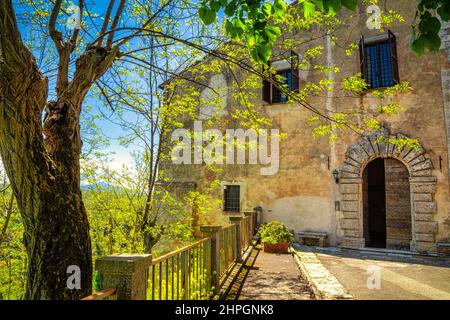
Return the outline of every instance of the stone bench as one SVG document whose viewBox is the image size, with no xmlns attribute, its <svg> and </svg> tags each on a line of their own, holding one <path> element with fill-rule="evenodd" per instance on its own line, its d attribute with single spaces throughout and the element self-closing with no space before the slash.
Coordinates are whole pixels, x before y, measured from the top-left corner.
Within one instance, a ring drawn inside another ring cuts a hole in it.
<svg viewBox="0 0 450 320">
<path fill-rule="evenodd" d="M 450 257 L 450 242 L 445 243 L 443 242 L 439 242 L 441 243 L 437 243 L 437 250 L 438 254 L 445 256 L 446 256 Z"/>
<path fill-rule="evenodd" d="M 301 245 L 305 245 L 325 247 L 327 244 L 327 233 L 317 232 L 309 232 L 305 231 L 303 232 L 299 232 L 298 235 L 299 242 Z"/>
</svg>

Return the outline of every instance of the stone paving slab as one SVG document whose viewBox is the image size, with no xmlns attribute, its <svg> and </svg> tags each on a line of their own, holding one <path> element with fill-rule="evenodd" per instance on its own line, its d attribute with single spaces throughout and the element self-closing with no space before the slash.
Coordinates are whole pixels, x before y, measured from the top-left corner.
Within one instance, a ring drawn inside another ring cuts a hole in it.
<svg viewBox="0 0 450 320">
<path fill-rule="evenodd" d="M 383 252 L 367 252 L 355 250 L 322 250 L 316 250 L 316 255 L 322 263 L 356 299 L 371 300 L 420 300 L 424 299 L 441 300 L 450 300 L 450 260 L 445 258 L 421 256 L 407 254 L 403 255 L 398 254 L 394 255 Z M 369 278 L 369 269 L 378 268 L 380 277 L 379 287 L 371 288 L 367 285 Z"/>
<path fill-rule="evenodd" d="M 302 276 L 293 258 L 293 254 L 271 254 L 265 253 L 261 250 L 255 249 L 252 253 L 252 255 L 247 261 L 238 280 L 226 299 L 253 300 L 313 300 L 314 296 L 306 280 Z"/>
<path fill-rule="evenodd" d="M 349 300 L 354 298 L 338 280 L 321 262 L 315 253 L 308 247 L 295 244 L 292 248 L 296 258 L 298 265 L 314 290 L 317 297 L 326 300 Z"/>
</svg>

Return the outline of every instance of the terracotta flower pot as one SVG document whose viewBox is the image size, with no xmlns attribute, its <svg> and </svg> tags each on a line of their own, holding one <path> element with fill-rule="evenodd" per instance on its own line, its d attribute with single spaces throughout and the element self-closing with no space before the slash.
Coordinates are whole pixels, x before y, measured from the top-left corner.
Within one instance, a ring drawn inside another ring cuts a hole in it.
<svg viewBox="0 0 450 320">
<path fill-rule="evenodd" d="M 263 251 L 269 253 L 288 253 L 289 251 L 289 243 L 287 242 L 281 242 L 273 244 L 268 244 L 270 243 L 263 242 Z"/>
</svg>

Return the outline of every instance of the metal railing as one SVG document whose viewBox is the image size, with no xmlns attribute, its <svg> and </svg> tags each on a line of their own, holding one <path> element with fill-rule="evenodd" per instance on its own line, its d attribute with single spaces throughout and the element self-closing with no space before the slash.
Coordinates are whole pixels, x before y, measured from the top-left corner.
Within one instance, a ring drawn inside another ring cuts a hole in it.
<svg viewBox="0 0 450 320">
<path fill-rule="evenodd" d="M 229 225 L 221 229 L 219 237 L 220 237 L 220 260 L 218 273 L 220 278 L 226 275 L 230 269 L 234 264 L 237 258 L 237 252 L 236 248 L 237 234 L 235 225 Z"/>
<path fill-rule="evenodd" d="M 246 251 L 249 246 L 251 245 L 253 233 L 252 230 L 252 216 L 248 216 L 246 217 L 240 221 L 241 237 L 240 236 L 241 241 L 241 245 L 242 251 Z"/>
<path fill-rule="evenodd" d="M 190 245 L 160 257 L 153 260 L 149 271 L 148 280 L 149 282 L 147 295 L 147 299 L 156 300 L 198 300 L 207 299 L 211 296 L 210 278 L 210 274 L 211 238 L 205 238 Z"/>
<path fill-rule="evenodd" d="M 205 238 L 194 243 L 154 259 L 149 254 L 143 255 L 124 255 L 104 257 L 97 259 L 96 266 L 108 286 L 117 288 L 104 290 L 92 294 L 82 300 L 123 299 L 178 300 L 199 300 L 210 299 L 218 296 L 223 286 L 233 279 L 233 272 L 234 268 L 252 244 L 252 237 L 257 232 L 256 213 L 246 214 L 245 218 L 234 217 L 229 219 L 235 223 L 223 227 L 219 226 L 202 226 Z M 119 268 L 125 277 L 128 277 L 126 281 L 116 275 Z"/>
</svg>

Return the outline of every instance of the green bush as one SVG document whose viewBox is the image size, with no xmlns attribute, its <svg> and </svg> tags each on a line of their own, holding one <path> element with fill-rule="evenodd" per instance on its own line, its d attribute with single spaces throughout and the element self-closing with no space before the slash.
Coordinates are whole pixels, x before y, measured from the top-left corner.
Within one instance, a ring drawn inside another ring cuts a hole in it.
<svg viewBox="0 0 450 320">
<path fill-rule="evenodd" d="M 294 241 L 294 236 L 287 227 L 287 226 L 282 223 L 278 221 L 273 221 L 266 224 L 261 225 L 258 232 L 261 237 L 261 240 L 266 243 L 273 244 L 282 242 L 286 242 L 290 243 Z"/>
</svg>

